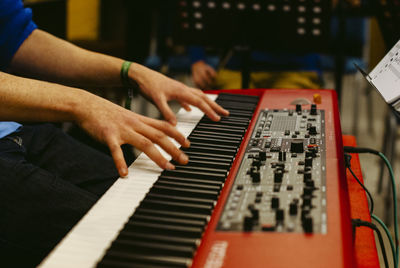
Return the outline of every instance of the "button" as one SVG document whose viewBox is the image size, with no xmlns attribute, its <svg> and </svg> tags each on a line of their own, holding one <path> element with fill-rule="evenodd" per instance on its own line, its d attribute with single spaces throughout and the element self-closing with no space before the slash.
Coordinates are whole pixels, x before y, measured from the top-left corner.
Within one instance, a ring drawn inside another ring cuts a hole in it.
<svg viewBox="0 0 400 268">
<path fill-rule="evenodd" d="M 309 134 L 312 135 L 317 135 L 318 134 L 316 128 L 316 126 L 311 126 L 309 129 Z"/>
<path fill-rule="evenodd" d="M 304 151 L 304 147 L 303 140 L 293 140 L 291 143 L 290 147 L 290 151 L 293 153 L 303 153 Z"/>
<path fill-rule="evenodd" d="M 271 208 L 272 208 L 274 209 L 279 208 L 279 198 L 277 197 L 272 197 L 271 202 Z"/>
<path fill-rule="evenodd" d="M 274 182 L 277 183 L 281 183 L 282 181 L 283 176 L 283 172 L 281 170 L 277 170 L 275 171 L 274 172 Z"/>
<path fill-rule="evenodd" d="M 284 135 L 288 136 L 289 134 L 290 136 L 290 130 L 285 130 L 284 133 Z"/>
<path fill-rule="evenodd" d="M 278 156 L 278 160 L 281 161 L 286 161 L 286 152 L 284 152 L 280 151 Z"/>
<path fill-rule="evenodd" d="M 296 112 L 299 114 L 301 114 L 302 110 L 302 108 L 301 104 L 296 104 Z"/>
<path fill-rule="evenodd" d="M 260 153 L 259 151 L 259 157 L 260 161 L 265 161 L 267 157 L 267 155 L 265 151 L 261 151 Z"/>
<path fill-rule="evenodd" d="M 315 184 L 313 180 L 307 180 L 306 182 L 305 180 L 305 185 L 308 187 L 315 187 Z"/>
<path fill-rule="evenodd" d="M 303 181 L 305 182 L 312 179 L 312 173 L 309 171 L 305 172 L 304 173 L 304 180 Z"/>
<path fill-rule="evenodd" d="M 247 231 L 251 231 L 253 230 L 254 222 L 253 217 L 251 216 L 246 216 L 244 217 L 243 226 L 243 230 L 249 232 Z"/>
<path fill-rule="evenodd" d="M 268 224 L 263 224 L 261 228 L 263 232 L 264 231 L 270 232 L 271 231 L 275 231 L 275 226 Z"/>
<path fill-rule="evenodd" d="M 274 184 L 273 191 L 274 192 L 279 192 L 280 190 L 280 184 Z"/>
<path fill-rule="evenodd" d="M 289 214 L 292 215 L 297 215 L 298 211 L 298 207 L 296 203 L 290 203 L 289 208 Z"/>
<path fill-rule="evenodd" d="M 303 219 L 302 223 L 304 232 L 307 233 L 312 233 L 313 231 L 313 220 L 311 216 L 307 216 Z"/>
<path fill-rule="evenodd" d="M 317 105 L 316 104 L 312 104 L 311 107 L 311 109 L 310 114 L 313 115 L 317 115 Z"/>
<path fill-rule="evenodd" d="M 284 210 L 282 209 L 277 209 L 276 212 L 276 216 L 275 214 L 276 218 L 276 221 L 280 222 L 284 220 Z"/>
<path fill-rule="evenodd" d="M 286 191 L 292 191 L 293 189 L 293 185 L 287 185 L 286 189 L 288 190 Z"/>
<path fill-rule="evenodd" d="M 313 162 L 313 158 L 311 157 L 306 157 L 305 160 L 305 166 L 310 167 L 311 167 Z"/>
</svg>

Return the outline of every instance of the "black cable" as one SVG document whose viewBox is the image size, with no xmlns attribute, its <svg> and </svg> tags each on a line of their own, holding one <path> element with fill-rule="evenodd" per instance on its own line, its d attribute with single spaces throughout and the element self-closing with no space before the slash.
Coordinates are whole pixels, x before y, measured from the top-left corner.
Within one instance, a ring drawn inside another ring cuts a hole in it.
<svg viewBox="0 0 400 268">
<path fill-rule="evenodd" d="M 375 150 L 369 148 L 355 147 L 347 146 L 342 147 L 344 148 L 345 153 L 371 153 L 377 155 L 379 155 L 379 152 Z"/>
<path fill-rule="evenodd" d="M 386 268 L 389 268 L 389 266 L 386 251 L 384 245 L 383 239 L 381 233 L 379 229 L 376 225 L 370 222 L 364 221 L 360 219 L 352 219 L 353 228 L 354 226 L 357 227 L 363 226 L 368 227 L 375 231 L 377 234 L 383 257 L 385 265 Z M 394 265 L 396 265 L 395 263 Z"/>
<path fill-rule="evenodd" d="M 347 168 L 358 183 L 364 190 L 367 194 L 370 201 L 370 215 L 372 215 L 374 210 L 374 201 L 370 192 L 369 191 L 364 185 L 358 178 L 355 174 L 351 168 L 350 160 L 352 159 L 351 155 L 345 153 L 345 162 L 346 168 Z"/>
</svg>

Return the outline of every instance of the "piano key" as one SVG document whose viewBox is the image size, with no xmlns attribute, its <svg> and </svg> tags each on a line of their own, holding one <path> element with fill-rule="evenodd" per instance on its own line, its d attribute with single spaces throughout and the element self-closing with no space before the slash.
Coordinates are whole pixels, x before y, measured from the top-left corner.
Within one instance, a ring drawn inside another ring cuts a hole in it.
<svg viewBox="0 0 400 268">
<path fill-rule="evenodd" d="M 209 160 L 211 161 L 206 161 L 209 159 L 201 160 L 196 159 L 196 157 L 190 157 L 187 166 L 194 167 L 204 167 L 215 168 L 220 169 L 229 170 L 230 166 L 231 166 L 229 162 L 220 160 L 215 161 Z M 178 165 L 178 163 L 174 161 L 171 162 L 176 166 Z"/>
<path fill-rule="evenodd" d="M 189 204 L 180 202 L 168 201 L 162 201 L 149 199 L 145 198 L 141 203 L 140 206 L 144 208 L 149 208 L 164 209 L 168 210 L 181 212 L 198 213 L 211 213 L 213 207 L 212 205 L 196 204 Z"/>
<path fill-rule="evenodd" d="M 203 204 L 213 206 L 216 204 L 215 200 L 207 198 L 203 198 L 185 197 L 172 195 L 160 194 L 149 192 L 146 197 L 148 197 L 153 200 L 158 200 L 173 201 L 198 204 Z"/>
<path fill-rule="evenodd" d="M 198 179 L 183 177 L 165 176 L 164 175 L 159 177 L 159 180 L 165 181 L 176 182 L 182 182 L 198 184 L 205 185 L 213 185 L 222 188 L 224 182 L 216 180 L 208 179 Z"/>
<path fill-rule="evenodd" d="M 164 170 L 161 175 L 163 176 L 184 177 L 194 178 L 203 179 L 214 179 L 218 181 L 225 181 L 226 176 L 219 173 L 207 172 L 193 172 L 189 170 Z"/>
<path fill-rule="evenodd" d="M 124 230 L 120 232 L 120 237 L 124 239 L 136 240 L 143 241 L 152 241 L 161 243 L 165 243 L 177 245 L 181 245 L 194 247 L 194 248 L 200 245 L 200 239 L 189 238 L 179 237 L 175 237 L 167 235 L 163 235 L 147 234 L 124 231 Z"/>
<path fill-rule="evenodd" d="M 128 267 L 130 268 L 135 267 L 136 264 L 140 265 L 143 264 L 148 266 L 141 266 L 143 267 L 151 267 L 150 265 L 154 265 L 153 267 L 182 267 L 186 268 L 190 266 L 192 262 L 191 258 L 176 257 L 164 256 L 150 256 L 142 254 L 132 253 L 124 253 L 111 251 L 108 252 L 103 261 L 99 263 L 97 267 L 113 267 L 111 268 L 120 267 Z"/>
<path fill-rule="evenodd" d="M 154 185 L 154 186 L 158 185 L 165 186 L 171 186 L 179 188 L 185 188 L 194 189 L 205 190 L 218 191 L 220 190 L 219 186 L 211 185 L 200 184 L 192 183 L 174 182 L 169 181 L 165 180 L 158 180 Z"/>
<path fill-rule="evenodd" d="M 157 185 L 152 186 L 152 191 L 157 193 L 161 193 L 184 196 L 188 196 L 199 197 L 203 196 L 209 198 L 217 198 L 219 194 L 219 191 L 211 190 L 203 190 L 195 189 L 181 188 L 173 186 Z"/>
<path fill-rule="evenodd" d="M 211 135 L 215 137 L 230 137 L 237 138 L 241 140 L 242 140 L 243 135 L 240 133 L 221 133 L 218 129 L 214 129 L 202 130 L 197 129 L 194 133 L 193 131 L 193 135 L 196 134 L 202 134 Z"/>
<path fill-rule="evenodd" d="M 214 154 L 198 152 L 193 152 L 187 151 L 186 153 L 189 157 L 189 162 L 192 158 L 192 160 L 197 160 L 214 161 L 220 163 L 227 163 L 231 165 L 233 161 L 234 158 L 230 156 L 227 156 L 218 154 Z"/>
<path fill-rule="evenodd" d="M 194 133 L 193 133 L 187 138 L 190 139 L 194 137 L 197 138 L 201 138 L 214 139 L 214 138 L 226 140 L 233 142 L 241 143 L 242 139 L 242 137 L 241 136 L 235 137 L 237 136 L 230 136 L 218 134 L 212 133 L 214 134 L 206 134 L 198 132 Z"/>
<path fill-rule="evenodd" d="M 123 239 L 119 239 L 112 244 L 113 250 L 120 252 L 132 252 L 149 255 L 151 256 L 156 255 L 164 255 L 180 257 L 192 257 L 194 252 L 193 248 L 189 246 L 178 246 L 169 244 L 169 245 L 161 243 L 153 242 L 132 241 Z"/>
<path fill-rule="evenodd" d="M 224 128 L 208 126 L 198 126 L 196 130 L 197 131 L 212 131 L 220 133 L 229 134 L 235 134 L 241 136 L 244 134 L 244 130 L 240 131 L 240 130 Z"/>
<path fill-rule="evenodd" d="M 201 152 L 205 153 L 210 152 L 214 154 L 220 154 L 232 157 L 236 154 L 237 150 L 235 149 L 230 149 L 218 148 L 210 146 L 197 146 L 192 144 L 189 148 L 181 148 L 182 151 L 186 153 L 189 152 Z"/>
<path fill-rule="evenodd" d="M 214 137 L 214 138 L 190 136 L 189 139 L 191 143 L 194 142 L 197 144 L 200 143 L 218 144 L 223 145 L 228 145 L 233 146 L 237 148 L 238 146 L 236 145 L 240 144 L 240 141 L 236 140 L 232 141 L 233 140 L 229 140 L 219 139 Z"/>
<path fill-rule="evenodd" d="M 136 221 L 128 221 L 125 226 L 124 230 L 131 231 L 136 231 L 144 233 L 153 234 L 160 234 L 173 236 L 193 238 L 200 238 L 203 232 L 203 228 L 196 227 L 192 227 L 176 226 L 164 224 L 152 223 Z"/>
<path fill-rule="evenodd" d="M 133 221 L 137 220 L 143 222 L 151 222 L 149 223 L 156 222 L 162 224 L 164 223 L 169 224 L 171 224 L 175 226 L 182 226 L 195 227 L 204 228 L 204 223 L 201 221 L 190 220 L 173 218 L 164 216 L 153 216 L 136 214 L 136 212 L 130 220 Z"/>
<path fill-rule="evenodd" d="M 227 169 L 215 168 L 200 167 L 196 166 L 184 165 L 176 165 L 175 168 L 175 170 L 188 170 L 194 172 L 203 172 L 203 171 L 219 173 L 220 174 L 227 175 L 228 170 Z"/>
<path fill-rule="evenodd" d="M 188 219 L 192 219 L 201 221 L 205 224 L 209 221 L 210 217 L 209 215 L 205 214 L 201 214 L 185 213 L 170 211 L 160 210 L 154 209 L 138 208 L 135 212 L 139 214 L 152 215 L 163 215 L 172 216 L 177 218 Z"/>
</svg>

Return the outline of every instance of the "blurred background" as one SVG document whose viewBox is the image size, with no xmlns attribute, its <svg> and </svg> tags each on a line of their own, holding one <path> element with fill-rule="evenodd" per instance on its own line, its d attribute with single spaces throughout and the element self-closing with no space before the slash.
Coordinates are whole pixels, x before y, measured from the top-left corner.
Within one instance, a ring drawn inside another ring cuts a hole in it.
<svg viewBox="0 0 400 268">
<path fill-rule="evenodd" d="M 188 27 L 183 18 L 192 15 L 200 19 L 202 14 L 186 14 L 184 9 L 188 3 L 197 2 L 201 4 L 215 1 L 173 1 L 149 0 L 145 1 L 123 0 L 24 0 L 25 5 L 33 9 L 34 20 L 40 28 L 85 48 L 130 60 L 143 64 L 190 85 L 197 86 L 192 76 L 193 64 L 198 60 L 204 61 L 220 74 L 221 69 L 226 70 L 232 58 L 240 56 L 242 63 L 233 68 L 244 76 L 236 88 L 240 88 L 246 82 L 246 87 L 259 87 L 266 88 L 291 87 L 284 83 L 277 87 L 276 79 L 264 79 L 264 84 L 254 83 L 257 77 L 252 75 L 263 69 L 268 75 L 290 71 L 290 78 L 284 76 L 283 81 L 293 81 L 292 72 L 300 72 L 303 78 L 304 70 L 317 73 L 312 84 L 294 82 L 293 88 L 302 88 L 306 87 L 336 89 L 339 97 L 342 130 L 343 134 L 355 135 L 359 146 L 373 148 L 386 154 L 393 164 L 398 188 L 396 192 L 400 192 L 399 181 L 397 177 L 400 171 L 400 162 L 396 157 L 400 150 L 398 142 L 399 122 L 388 109 L 379 94 L 368 85 L 360 73 L 354 67 L 352 63 L 356 63 L 369 72 L 400 38 L 399 24 L 394 24 L 400 15 L 400 1 L 365 1 L 327 1 L 330 11 L 321 20 L 322 29 L 329 29 L 327 33 L 314 32 L 320 39 L 294 41 L 289 28 L 270 27 L 259 25 L 251 30 L 261 43 L 275 43 L 266 50 L 266 65 L 259 65 L 253 52 L 261 48 L 254 48 L 254 41 L 222 44 L 218 34 L 210 36 L 213 40 L 205 38 L 196 40 L 197 35 L 183 36 L 183 30 L 172 27 L 180 22 L 183 28 Z M 379 159 L 369 155 L 361 155 L 361 165 L 366 186 L 370 189 L 376 204 L 376 214 L 380 217 L 393 229 L 391 214 L 388 208 L 392 206 L 392 199 L 388 176 Z M 135 97 L 132 110 L 154 117 L 159 117 L 158 110 L 139 96 Z M 300 63 L 293 69 L 293 59 L 300 54 L 314 55 L 312 68 L 308 66 L 309 58 L 300 58 Z M 251 5 L 257 11 L 257 1 L 228 1 Z M 192 51 L 193 45 L 201 47 L 200 54 Z M 297 34 L 304 34 L 304 29 L 296 25 Z M 193 25 L 201 30 L 207 23 Z M 285 47 L 284 51 L 276 50 L 281 44 Z M 111 91 L 106 97 L 116 98 Z M 302 17 L 298 16 L 297 23 L 302 24 Z M 236 79 L 235 75 L 228 76 L 227 80 Z M 268 5 L 270 11 L 277 7 Z M 175 38 L 177 31 L 181 38 Z M 243 81 L 246 74 L 249 81 Z M 297 51 L 297 45 L 303 47 Z M 176 16 L 181 16 L 178 21 Z"/>
</svg>

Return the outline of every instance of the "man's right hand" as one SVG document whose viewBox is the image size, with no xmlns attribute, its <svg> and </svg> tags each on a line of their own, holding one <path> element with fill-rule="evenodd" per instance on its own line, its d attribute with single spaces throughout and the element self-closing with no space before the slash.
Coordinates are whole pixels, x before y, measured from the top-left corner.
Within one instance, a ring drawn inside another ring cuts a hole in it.
<svg viewBox="0 0 400 268">
<path fill-rule="evenodd" d="M 213 67 L 212 67 L 203 61 L 202 60 L 194 63 L 191 68 L 192 70 L 192 74 L 193 80 L 196 86 L 197 87 L 203 89 L 211 89 L 212 86 L 217 74 Z"/>
</svg>

